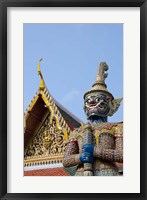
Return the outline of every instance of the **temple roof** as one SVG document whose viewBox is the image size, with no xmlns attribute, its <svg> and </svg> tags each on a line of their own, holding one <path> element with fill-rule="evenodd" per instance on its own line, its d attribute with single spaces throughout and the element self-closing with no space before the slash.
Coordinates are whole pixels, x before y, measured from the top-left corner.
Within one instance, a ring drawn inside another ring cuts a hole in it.
<svg viewBox="0 0 147 200">
<path fill-rule="evenodd" d="M 60 168 L 52 168 L 44 169 L 34 170 L 28 171 L 24 171 L 24 176 L 70 176 L 66 170 L 62 167 Z"/>
<path fill-rule="evenodd" d="M 52 167 L 52 164 L 58 163 L 62 163 L 64 147 L 66 142 L 68 142 L 68 137 L 73 129 L 82 126 L 83 122 L 75 116 L 63 106 L 54 98 L 52 96 L 46 86 L 41 71 L 40 67 L 40 63 L 42 59 L 40 59 L 38 63 L 38 74 L 40 77 L 40 82 L 38 90 L 32 99 L 24 114 L 24 149 L 25 147 L 24 156 L 25 156 L 24 161 L 24 176 L 44 176 L 42 175 L 50 176 L 67 176 L 70 174 L 62 167 L 55 167 L 57 166 Z M 55 133 L 51 133 L 51 137 L 55 137 L 54 142 L 50 143 L 50 137 L 47 133 L 47 138 L 44 131 L 40 132 L 44 126 L 49 132 L 49 127 L 54 129 Z M 56 142 L 56 147 L 60 150 L 54 153 L 48 149 L 54 148 Z M 41 147 L 44 152 L 42 154 L 38 153 Z M 60 136 L 62 140 L 59 146 L 60 141 L 56 141 Z M 38 169 L 38 166 L 42 166 L 46 167 L 42 169 Z M 33 170 L 28 171 L 29 167 L 33 167 Z M 46 128 L 46 123 L 48 124 Z M 61 137 L 63 133 L 63 138 Z M 41 139 L 39 141 L 38 137 Z M 45 146 L 50 145 L 52 146 Z M 72 170 L 69 171 L 72 172 Z M 37 140 L 37 145 L 36 143 Z"/>
<path fill-rule="evenodd" d="M 59 128 L 65 128 L 66 131 L 67 129 L 67 133 L 68 135 L 72 129 L 79 127 L 84 123 L 82 121 L 72 114 L 65 108 L 54 99 L 51 95 L 46 87 L 42 90 L 39 89 L 36 93 L 31 102 L 26 110 L 25 115 L 24 113 L 25 126 L 24 143 L 26 148 L 29 141 L 30 141 L 34 134 L 39 129 L 43 122 L 46 116 L 51 112 L 53 116 L 58 122 Z"/>
<path fill-rule="evenodd" d="M 53 99 L 60 112 L 67 123 L 71 129 L 72 130 L 75 128 L 79 127 L 84 124 L 83 123 L 81 120 L 68 110 L 56 100 L 54 99 Z"/>
<path fill-rule="evenodd" d="M 76 169 L 76 167 L 71 167 L 67 168 L 61 167 L 57 167 L 55 168 L 40 169 L 36 170 L 24 171 L 24 176 L 74 176 Z M 122 175 L 123 171 L 123 166 L 122 164 L 118 164 L 118 170 L 120 175 Z"/>
</svg>

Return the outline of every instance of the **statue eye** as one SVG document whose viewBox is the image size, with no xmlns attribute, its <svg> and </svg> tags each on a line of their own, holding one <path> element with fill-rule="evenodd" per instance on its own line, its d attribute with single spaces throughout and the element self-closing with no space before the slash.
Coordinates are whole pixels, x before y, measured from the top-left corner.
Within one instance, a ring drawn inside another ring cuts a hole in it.
<svg viewBox="0 0 147 200">
<path fill-rule="evenodd" d="M 99 102 L 99 98 L 97 98 L 96 97 L 95 102 Z"/>
<path fill-rule="evenodd" d="M 85 102 L 88 103 L 92 102 L 91 101 L 91 99 L 89 99 Z"/>
</svg>

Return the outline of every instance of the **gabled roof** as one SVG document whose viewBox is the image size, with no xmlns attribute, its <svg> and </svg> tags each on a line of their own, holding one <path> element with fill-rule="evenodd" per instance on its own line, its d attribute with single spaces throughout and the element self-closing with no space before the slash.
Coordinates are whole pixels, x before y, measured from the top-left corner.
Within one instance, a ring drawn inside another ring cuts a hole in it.
<svg viewBox="0 0 147 200">
<path fill-rule="evenodd" d="M 71 130 L 72 130 L 77 127 L 79 127 L 84 124 L 83 123 L 81 120 L 68 110 L 55 99 L 53 97 L 53 99 L 61 114 L 69 126 Z"/>
<path fill-rule="evenodd" d="M 38 64 L 38 73 L 40 76 L 40 84 L 38 90 L 30 103 L 24 114 L 24 144 L 25 152 L 27 152 L 29 147 L 32 143 L 33 142 L 35 137 L 37 138 L 39 132 L 46 122 L 46 119 L 49 119 L 49 123 L 52 128 L 53 124 L 54 124 L 58 133 L 62 132 L 64 144 L 68 141 L 68 136 L 73 129 L 79 127 L 83 124 L 82 121 L 75 116 L 71 113 L 54 99 L 50 93 L 45 85 L 45 82 L 42 75 L 40 67 L 40 60 Z M 32 153 L 30 157 L 29 154 L 26 154 L 24 162 L 24 166 L 27 167 L 45 164 L 53 165 L 51 164 L 61 162 L 63 157 L 62 153 L 57 153 L 57 156 L 56 154 L 52 155 L 48 155 L 44 154 L 40 156 L 39 154 L 35 155 L 33 154 Z M 25 175 L 32 175 L 32 173 L 37 176 L 37 174 L 39 175 L 43 175 L 43 174 L 51 176 L 55 175 L 58 176 L 68 175 L 68 174 L 64 168 L 54 167 L 52 171 L 52 169 L 46 169 L 34 170 L 30 172 L 25 172 Z M 45 144 L 44 141 L 43 144 Z"/>
<path fill-rule="evenodd" d="M 70 132 L 72 130 L 77 127 L 81 126 L 82 122 L 81 120 L 80 120 L 72 114 L 54 99 L 53 98 L 49 92 L 46 87 L 42 90 L 38 90 L 33 98 L 24 115 L 25 123 L 25 131 L 24 138 L 25 148 L 27 144 L 30 141 L 34 134 L 39 128 L 43 122 L 45 118 L 48 114 L 50 112 L 52 116 L 56 121 L 59 129 L 64 129 L 67 133 L 66 132 L 67 136 Z"/>
</svg>

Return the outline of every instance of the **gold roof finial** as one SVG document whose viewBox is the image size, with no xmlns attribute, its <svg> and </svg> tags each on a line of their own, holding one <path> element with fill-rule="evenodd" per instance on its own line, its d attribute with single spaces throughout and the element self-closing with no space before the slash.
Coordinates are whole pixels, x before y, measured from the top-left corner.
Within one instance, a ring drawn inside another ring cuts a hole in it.
<svg viewBox="0 0 147 200">
<path fill-rule="evenodd" d="M 41 79 L 40 82 L 39 89 L 42 90 L 45 88 L 45 85 L 43 77 L 41 71 L 40 64 L 43 59 L 41 58 L 38 63 L 38 75 L 39 75 Z"/>
</svg>

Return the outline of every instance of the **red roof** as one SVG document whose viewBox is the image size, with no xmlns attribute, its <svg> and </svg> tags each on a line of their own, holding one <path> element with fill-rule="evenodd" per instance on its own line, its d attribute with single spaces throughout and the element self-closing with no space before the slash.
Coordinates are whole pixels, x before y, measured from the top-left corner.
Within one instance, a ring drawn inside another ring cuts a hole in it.
<svg viewBox="0 0 147 200">
<path fill-rule="evenodd" d="M 61 168 L 57 167 L 59 168 L 54 168 L 42 169 L 36 170 L 24 171 L 24 176 L 69 176 L 69 175 L 65 170 L 64 168 L 60 167 Z"/>
</svg>

